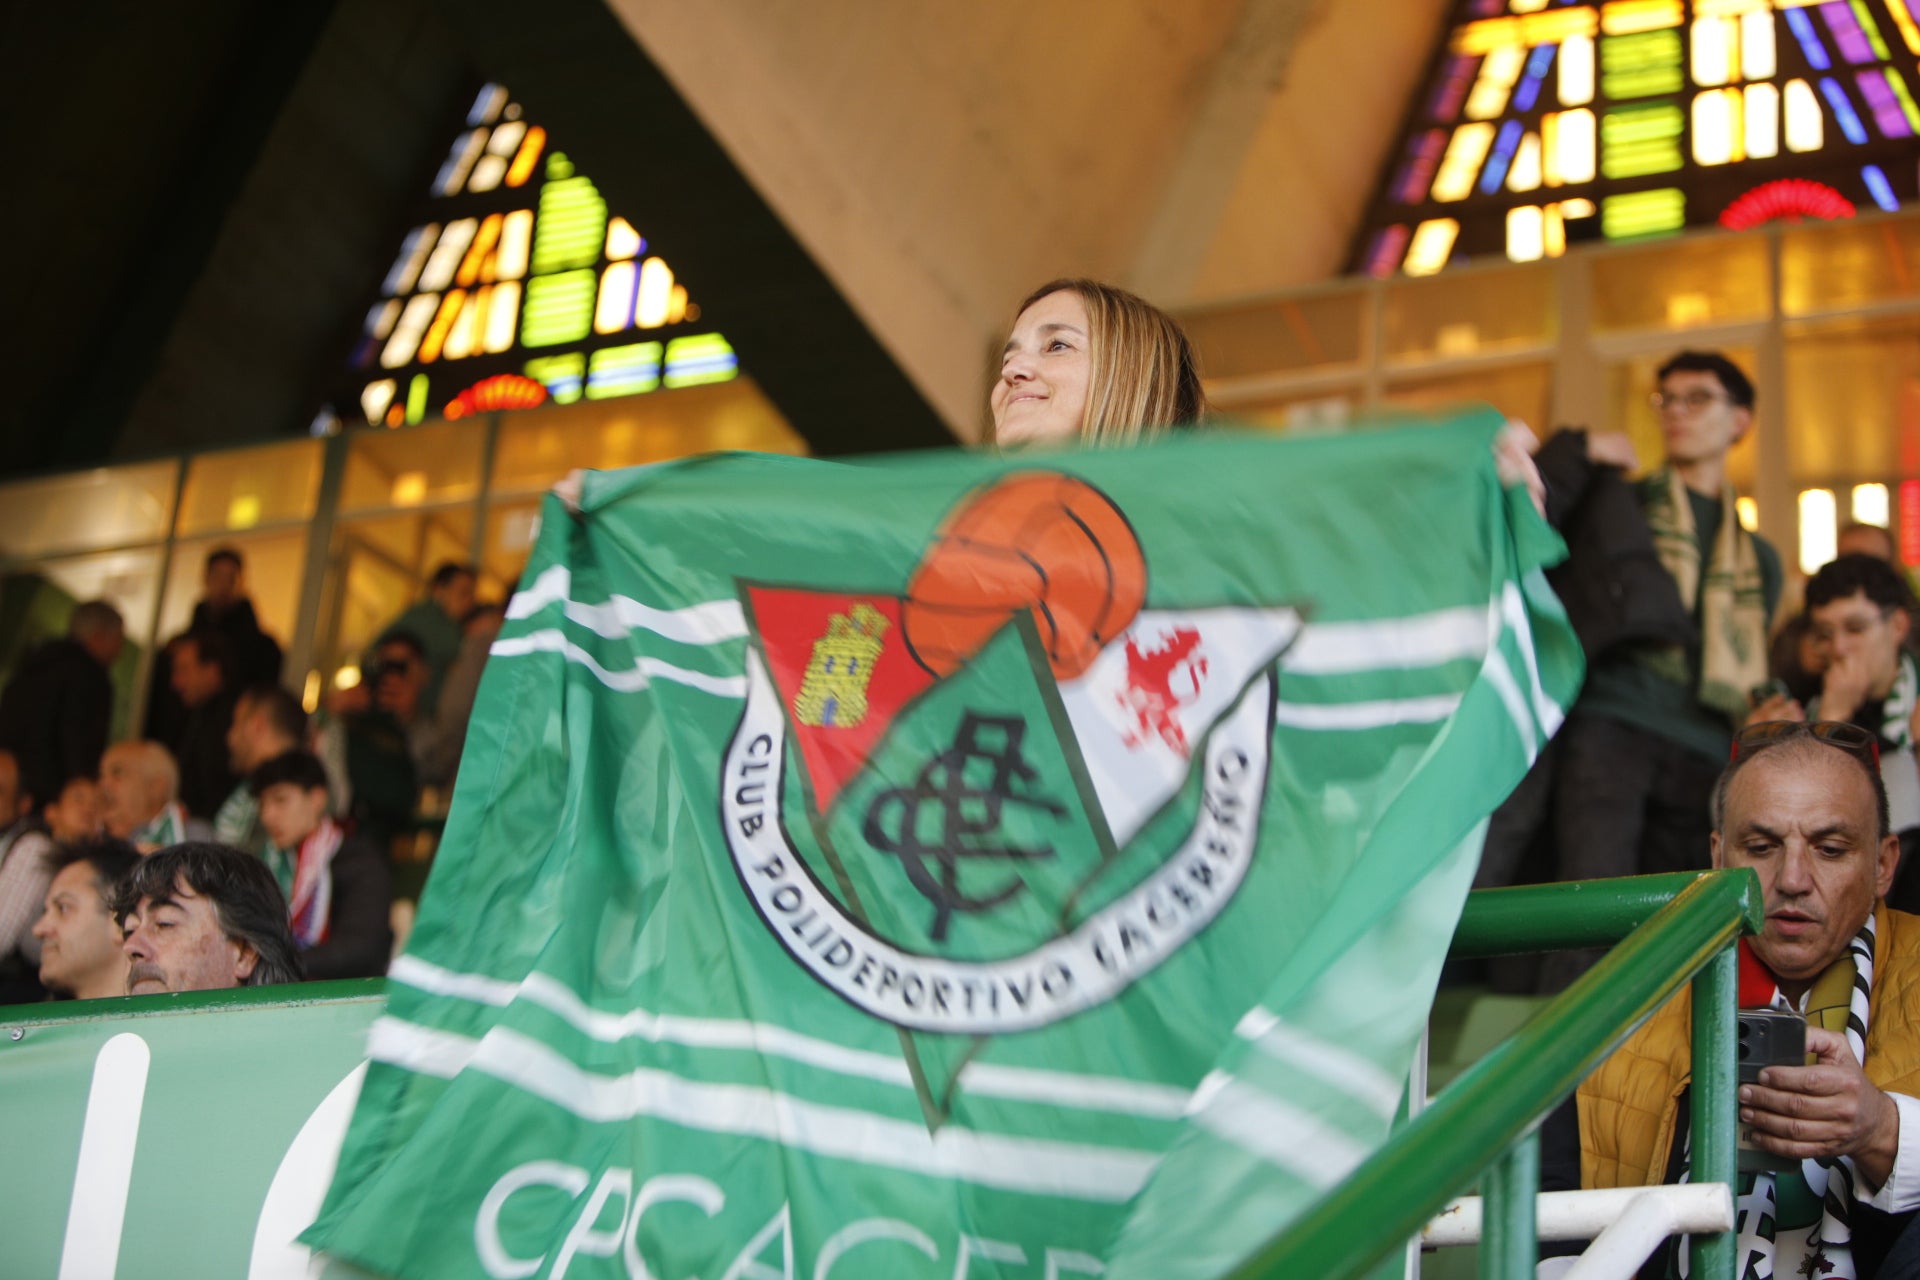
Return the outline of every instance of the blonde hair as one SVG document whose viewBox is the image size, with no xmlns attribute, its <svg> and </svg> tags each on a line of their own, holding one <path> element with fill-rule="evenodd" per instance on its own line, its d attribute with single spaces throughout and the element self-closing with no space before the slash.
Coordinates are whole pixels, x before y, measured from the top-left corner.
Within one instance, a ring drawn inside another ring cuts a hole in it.
<svg viewBox="0 0 1920 1280">
<path fill-rule="evenodd" d="M 1169 315 L 1136 295 L 1089 278 L 1060 278 L 1033 290 L 1014 311 L 1015 319 L 1040 300 L 1057 292 L 1072 292 L 1080 298 L 1088 311 L 1090 372 L 1087 408 L 1078 436 L 1083 442 L 1126 443 L 1160 434 L 1163 430 L 1189 427 L 1203 420 L 1208 411 L 1195 354 L 1185 333 Z"/>
</svg>

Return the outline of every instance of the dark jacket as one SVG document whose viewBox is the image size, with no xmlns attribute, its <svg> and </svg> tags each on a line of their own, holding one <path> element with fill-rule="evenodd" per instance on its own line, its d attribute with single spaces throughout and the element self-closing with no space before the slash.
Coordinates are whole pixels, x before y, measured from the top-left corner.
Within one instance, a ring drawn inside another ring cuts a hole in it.
<svg viewBox="0 0 1920 1280">
<path fill-rule="evenodd" d="M 0 745 L 16 756 L 23 785 L 39 803 L 53 800 L 70 777 L 95 775 L 107 743 L 114 693 L 107 671 L 75 640 L 63 637 L 46 643 L 27 655 L 0 697 Z"/>
<path fill-rule="evenodd" d="M 1567 560 L 1547 574 L 1590 661 L 1621 643 L 1646 642 L 1686 645 L 1693 639 L 1694 621 L 1673 580 L 1658 558 L 1637 490 L 1618 468 L 1594 464 L 1587 459 L 1585 431 L 1561 430 L 1542 447 L 1535 459 L 1547 488 L 1548 520 L 1563 533 L 1569 552 Z"/>
<path fill-rule="evenodd" d="M 337 850 L 331 863 L 332 892 L 327 939 L 301 954 L 307 980 L 318 980 L 380 976 L 386 974 L 393 942 L 390 919 L 392 897 L 390 868 L 384 854 L 364 838 L 348 837 Z"/>
<path fill-rule="evenodd" d="M 175 754 L 180 773 L 180 800 L 191 815 L 210 821 L 241 780 L 231 770 L 227 737 L 233 721 L 237 693 L 223 690 L 201 705 L 188 710 L 178 738 L 169 745 Z"/>
<path fill-rule="evenodd" d="M 243 596 L 216 614 L 204 600 L 196 604 L 189 629 L 218 631 L 228 640 L 233 666 L 228 675 L 228 686 L 236 690 L 243 690 L 257 685 L 279 683 L 284 657 L 280 645 L 260 627 L 251 600 Z"/>
</svg>

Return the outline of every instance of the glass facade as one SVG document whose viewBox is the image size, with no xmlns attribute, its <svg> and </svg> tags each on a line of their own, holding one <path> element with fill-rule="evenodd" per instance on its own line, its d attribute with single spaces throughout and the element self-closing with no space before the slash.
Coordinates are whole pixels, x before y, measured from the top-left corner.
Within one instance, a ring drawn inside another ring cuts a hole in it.
<svg viewBox="0 0 1920 1280">
<path fill-rule="evenodd" d="M 1866 215 L 1843 222 L 1772 223 L 1743 233 L 1702 232 L 1649 244 L 1586 247 L 1556 260 L 1466 267 L 1428 279 L 1355 279 L 1342 286 L 1198 309 L 1182 317 L 1196 340 L 1212 400 L 1223 416 L 1278 429 L 1328 428 L 1361 417 L 1485 401 L 1547 434 L 1561 425 L 1626 430 L 1650 462 L 1664 451 L 1649 396 L 1659 364 L 1680 348 L 1720 349 L 1748 371 L 1758 388 L 1757 429 L 1731 454 L 1730 472 L 1753 518 L 1791 564 L 1831 542 L 1835 524 L 1860 519 L 1893 527 L 1907 565 L 1920 568 L 1920 213 Z M 1302 360 L 1301 332 L 1312 334 L 1315 351 L 1339 358 Z M 1262 343 L 1280 334 L 1295 335 L 1262 363 Z"/>
<path fill-rule="evenodd" d="M 395 427 L 477 414 L 614 399 L 729 380 L 737 373 L 737 359 L 724 337 L 701 323 L 700 307 L 638 228 L 608 206 L 596 187 L 500 85 L 481 86 L 365 316 L 348 386 L 332 412 L 332 420 L 358 426 Z"/>
<path fill-rule="evenodd" d="M 1920 0 L 1458 0 L 1395 153 L 1390 155 L 1351 266 L 1376 276 L 1434 274 L 1452 265 L 1492 258 L 1524 262 L 1559 256 L 1581 240 L 1635 241 L 1716 224 L 1738 231 L 1775 220 L 1852 218 L 1857 211 L 1900 209 L 1917 199 L 1914 148 L 1920 144 Z"/>
<path fill-rule="evenodd" d="M 486 412 L 394 430 L 360 431 L 0 484 L 0 646 L 0 684 L 30 647 L 63 632 L 76 603 L 104 597 L 122 611 L 130 642 L 116 672 L 115 736 L 134 733 L 154 646 L 185 629 L 201 592 L 204 558 L 214 547 L 234 547 L 245 560 L 246 588 L 263 628 L 285 648 L 284 680 L 314 706 L 326 684 L 355 679 L 359 656 L 385 625 L 421 596 L 434 567 L 448 560 L 481 566 L 480 597 L 504 601 L 526 563 L 547 488 L 574 467 L 611 468 L 719 449 L 805 454 L 806 446 L 748 377 L 656 395 L 516 413 Z"/>
</svg>

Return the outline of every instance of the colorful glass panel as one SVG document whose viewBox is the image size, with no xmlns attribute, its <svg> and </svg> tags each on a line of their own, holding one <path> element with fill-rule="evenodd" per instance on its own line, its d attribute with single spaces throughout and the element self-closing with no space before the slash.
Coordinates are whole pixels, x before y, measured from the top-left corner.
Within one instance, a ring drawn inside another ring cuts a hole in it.
<svg viewBox="0 0 1920 1280">
<path fill-rule="evenodd" d="M 722 335 L 699 331 L 700 309 L 637 223 L 610 210 L 598 188 L 498 84 L 482 87 L 427 186 L 428 194 L 366 313 L 349 383 L 334 410 L 341 420 L 383 427 L 414 423 L 436 413 L 448 417 L 635 394 L 733 378 L 738 360 Z M 1497 103 L 1483 95 L 1481 107 L 1498 115 L 1533 65 L 1523 53 L 1505 55 L 1505 87 Z M 1450 132 L 1441 130 L 1416 175 L 1422 196 L 1428 191 Z M 1482 58 L 1467 57 L 1460 101 L 1478 73 Z M 1477 156 L 1466 179 L 1470 187 L 1480 168 Z"/>
<path fill-rule="evenodd" d="M 1849 209 L 1896 209 L 1920 201 L 1920 170 L 1912 155 L 1920 130 L 1920 0 L 1456 0 L 1454 17 L 1354 248 L 1354 268 L 1373 274 L 1427 274 L 1472 259 L 1536 260 L 1586 238 L 1634 239 L 1717 225 L 1745 194 L 1802 179 L 1829 190 Z M 1739 222 L 1775 202 L 1761 199 L 1740 205 Z"/>
</svg>

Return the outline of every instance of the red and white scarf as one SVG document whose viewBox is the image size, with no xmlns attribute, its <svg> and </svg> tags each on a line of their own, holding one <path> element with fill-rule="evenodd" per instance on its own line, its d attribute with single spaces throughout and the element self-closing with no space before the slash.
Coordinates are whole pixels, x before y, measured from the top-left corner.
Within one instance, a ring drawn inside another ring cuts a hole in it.
<svg viewBox="0 0 1920 1280">
<path fill-rule="evenodd" d="M 331 863 L 343 842 L 343 831 L 330 817 L 323 817 L 321 823 L 299 846 L 295 859 L 294 880 L 289 907 L 290 927 L 297 943 L 303 951 L 325 941 L 329 933 L 332 885 Z"/>
</svg>

